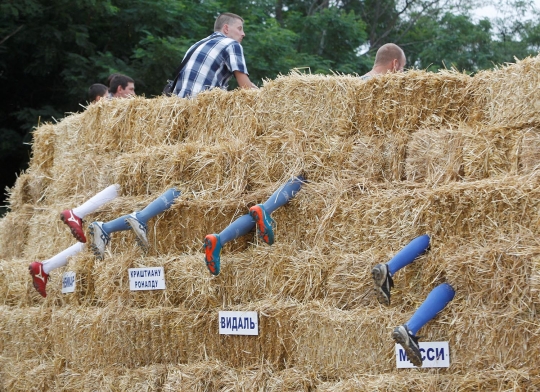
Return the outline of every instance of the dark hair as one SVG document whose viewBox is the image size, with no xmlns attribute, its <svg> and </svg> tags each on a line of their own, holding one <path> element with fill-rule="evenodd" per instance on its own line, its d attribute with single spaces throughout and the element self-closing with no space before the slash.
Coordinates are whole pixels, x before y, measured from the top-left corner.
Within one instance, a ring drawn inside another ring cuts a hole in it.
<svg viewBox="0 0 540 392">
<path fill-rule="evenodd" d="M 123 75 L 119 73 L 113 73 L 109 75 L 107 79 L 107 83 L 106 83 L 109 88 L 112 80 L 113 79 L 117 76 Z"/>
<path fill-rule="evenodd" d="M 125 90 L 129 82 L 130 83 L 134 83 L 134 80 L 126 75 L 118 74 L 111 79 L 109 87 L 109 91 L 113 94 L 116 94 L 117 90 L 120 85 Z"/>
<path fill-rule="evenodd" d="M 91 85 L 88 90 L 88 96 L 89 102 L 95 102 L 97 97 L 102 97 L 108 92 L 108 88 L 105 85 L 98 83 Z"/>
<path fill-rule="evenodd" d="M 243 22 L 244 22 L 243 18 L 235 14 L 226 12 L 219 15 L 215 22 L 214 29 L 214 31 L 221 31 L 221 30 L 225 24 L 230 24 L 234 22 L 234 20 L 239 20 Z"/>
</svg>

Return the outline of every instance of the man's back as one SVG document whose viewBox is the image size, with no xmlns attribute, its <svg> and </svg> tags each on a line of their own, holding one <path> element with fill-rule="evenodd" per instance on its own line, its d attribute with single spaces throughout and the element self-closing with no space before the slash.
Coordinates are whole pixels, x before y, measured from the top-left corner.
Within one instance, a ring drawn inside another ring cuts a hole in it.
<svg viewBox="0 0 540 392">
<path fill-rule="evenodd" d="M 201 91 L 215 87 L 226 89 L 229 81 L 236 70 L 246 74 L 248 73 L 241 45 L 236 40 L 226 37 L 222 32 L 214 32 L 212 35 L 199 42 L 192 46 L 188 52 L 195 46 L 199 45 L 191 55 L 181 72 L 174 90 L 175 94 L 181 97 L 195 96 Z"/>
</svg>

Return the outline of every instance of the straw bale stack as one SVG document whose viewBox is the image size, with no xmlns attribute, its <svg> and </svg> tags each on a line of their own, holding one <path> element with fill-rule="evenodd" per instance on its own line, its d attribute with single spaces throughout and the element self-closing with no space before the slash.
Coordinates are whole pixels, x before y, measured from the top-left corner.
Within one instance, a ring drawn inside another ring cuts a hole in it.
<svg viewBox="0 0 540 392">
<path fill-rule="evenodd" d="M 540 286 L 538 134 L 538 116 L 532 96 L 538 59 L 530 59 L 473 77 L 447 71 L 436 74 L 419 71 L 362 81 L 355 77 L 290 74 L 265 83 L 260 90 L 208 91 L 191 100 L 163 97 L 105 101 L 36 130 L 31 165 L 10 191 L 10 211 L 0 222 L 0 390 L 145 390 L 150 391 L 265 390 L 274 391 L 399 390 L 539 390 L 538 364 L 540 337 L 537 320 Z M 27 268 L 30 261 L 48 259 L 76 242 L 58 216 L 63 209 L 74 208 L 113 182 L 121 185 L 119 197 L 86 217 L 86 222 L 111 220 L 145 207 L 173 185 L 183 192 L 171 209 L 148 222 L 150 249 L 145 255 L 137 246 L 132 231 L 114 233 L 103 260 L 97 260 L 87 248 L 50 274 L 46 300 L 33 289 Z M 391 329 L 407 321 L 433 288 L 446 281 L 456 289 L 456 298 L 420 332 L 423 341 L 450 341 L 451 363 L 450 369 L 396 370 Z M 276 243 L 269 248 L 253 232 L 223 246 L 221 275 L 212 277 L 205 268 L 202 241 L 206 234 L 221 231 L 255 204 L 265 202 L 282 183 L 302 173 L 309 180 L 290 203 L 274 212 Z M 432 248 L 396 275 L 391 307 L 380 306 L 373 293 L 370 271 L 374 264 L 388 261 L 413 238 L 429 233 Z M 259 314 L 259 336 L 218 335 L 218 310 L 253 310 Z M 138 292 L 129 290 L 128 268 L 164 267 L 167 290 Z M 71 294 L 61 294 L 62 273 L 76 272 L 76 291 Z"/>
</svg>

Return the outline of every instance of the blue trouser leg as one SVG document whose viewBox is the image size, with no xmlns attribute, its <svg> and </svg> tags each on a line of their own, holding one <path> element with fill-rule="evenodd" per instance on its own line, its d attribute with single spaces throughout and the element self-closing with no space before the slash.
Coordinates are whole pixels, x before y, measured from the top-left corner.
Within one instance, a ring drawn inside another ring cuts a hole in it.
<svg viewBox="0 0 540 392">
<path fill-rule="evenodd" d="M 391 277 L 400 269 L 411 263 L 427 249 L 429 245 L 430 239 L 429 235 L 423 235 L 414 239 L 399 252 L 386 264 L 389 270 Z"/>
<path fill-rule="evenodd" d="M 148 220 L 170 208 L 175 199 L 180 195 L 180 191 L 178 191 L 174 188 L 171 188 L 151 203 L 141 211 L 136 213 L 136 216 L 138 220 L 146 224 Z M 118 231 L 129 230 L 130 226 L 125 221 L 129 215 L 125 215 L 111 221 L 103 224 L 102 229 L 108 234 Z"/>
<path fill-rule="evenodd" d="M 263 205 L 264 208 L 269 215 L 278 208 L 285 204 L 296 195 L 305 181 L 303 177 L 299 176 L 289 181 L 279 188 Z M 220 233 L 219 234 L 221 244 L 223 245 L 228 242 L 246 234 L 255 228 L 255 223 L 249 214 L 246 215 L 242 216 L 233 222 Z"/>
<path fill-rule="evenodd" d="M 108 234 L 110 234 L 114 232 L 127 230 L 131 227 L 125 222 L 126 218 L 130 215 L 125 215 L 123 216 L 115 219 L 109 222 L 103 224 L 102 229 Z"/>
<path fill-rule="evenodd" d="M 240 217 L 234 221 L 222 231 L 219 235 L 221 244 L 223 245 L 228 242 L 246 234 L 250 232 L 255 227 L 255 223 L 249 214 Z"/>
<path fill-rule="evenodd" d="M 454 297 L 455 293 L 454 289 L 447 283 L 443 283 L 433 289 L 424 301 L 406 324 L 409 330 L 415 335 L 421 327 L 425 325 L 429 321 L 436 316 L 436 314 L 442 310 Z"/>
<path fill-rule="evenodd" d="M 180 196 L 181 192 L 174 188 L 171 188 L 164 193 L 142 210 L 135 213 L 138 220 L 146 224 L 150 219 L 163 212 L 170 208 L 177 197 Z"/>
<path fill-rule="evenodd" d="M 298 176 L 287 182 L 276 191 L 263 205 L 264 208 L 267 214 L 271 214 L 273 212 L 278 208 L 284 205 L 297 194 L 305 181 L 304 177 Z"/>
</svg>

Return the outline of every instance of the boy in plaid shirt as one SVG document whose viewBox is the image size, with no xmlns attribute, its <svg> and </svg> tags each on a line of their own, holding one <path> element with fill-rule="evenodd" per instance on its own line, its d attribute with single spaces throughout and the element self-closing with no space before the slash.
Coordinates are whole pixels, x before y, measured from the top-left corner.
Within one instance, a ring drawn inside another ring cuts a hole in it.
<svg viewBox="0 0 540 392">
<path fill-rule="evenodd" d="M 173 93 L 181 97 L 192 97 L 202 91 L 216 87 L 224 89 L 228 88 L 228 82 L 232 76 L 235 76 L 239 86 L 243 88 L 257 88 L 249 79 L 241 42 L 245 34 L 243 28 L 243 20 L 240 16 L 230 13 L 223 13 L 216 20 L 214 27 L 214 33 L 208 37 L 198 42 L 189 49 L 196 47 L 186 64 L 181 71 Z"/>
</svg>

